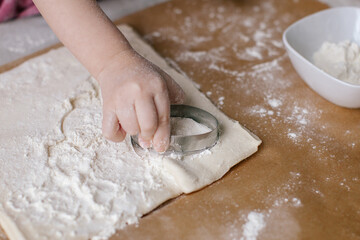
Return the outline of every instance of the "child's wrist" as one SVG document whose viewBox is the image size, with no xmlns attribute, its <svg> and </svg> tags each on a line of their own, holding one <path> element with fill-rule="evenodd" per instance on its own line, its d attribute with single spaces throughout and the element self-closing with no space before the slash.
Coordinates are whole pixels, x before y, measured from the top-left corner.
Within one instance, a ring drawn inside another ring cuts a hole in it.
<svg viewBox="0 0 360 240">
<path fill-rule="evenodd" d="M 101 83 L 102 79 L 106 78 L 106 74 L 107 76 L 110 69 L 110 72 L 113 67 L 118 68 L 122 66 L 120 65 L 125 65 L 131 57 L 135 54 L 136 54 L 135 50 L 131 47 L 130 46 L 126 48 L 121 50 L 117 53 L 112 56 L 108 59 L 104 61 L 103 60 L 103 65 L 100 67 L 98 71 L 93 74 L 94 78 L 97 80 L 99 84 Z"/>
</svg>

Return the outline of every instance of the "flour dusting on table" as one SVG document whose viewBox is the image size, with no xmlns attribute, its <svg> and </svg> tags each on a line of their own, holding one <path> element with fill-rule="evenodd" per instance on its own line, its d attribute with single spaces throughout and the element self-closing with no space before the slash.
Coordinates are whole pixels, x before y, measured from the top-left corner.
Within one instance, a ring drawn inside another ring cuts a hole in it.
<svg viewBox="0 0 360 240">
<path fill-rule="evenodd" d="M 183 10 L 181 14 L 168 17 L 171 23 L 146 34 L 147 40 L 154 44 L 165 44 L 174 48 L 162 52 L 199 84 L 201 89 L 209 98 L 226 112 L 233 114 L 234 118 L 244 122 L 251 129 L 258 129 L 268 145 L 262 149 L 264 155 L 275 157 L 270 159 L 263 158 L 273 172 L 281 170 L 283 174 L 276 179 L 277 186 L 273 188 L 262 187 L 262 191 L 269 193 L 266 203 L 271 208 L 279 212 L 281 225 L 292 226 L 288 228 L 297 233 L 302 231 L 296 219 L 289 214 L 282 213 L 281 209 L 305 208 L 307 202 L 298 194 L 305 191 L 320 202 L 326 202 L 329 195 L 327 182 L 337 181 L 337 190 L 348 192 L 359 184 L 359 178 L 345 177 L 357 175 L 350 169 L 345 169 L 354 157 L 358 156 L 359 146 L 359 124 L 354 124 L 335 134 L 334 130 L 341 120 L 341 110 L 329 107 L 328 103 L 309 89 L 294 70 L 290 62 L 281 40 L 284 29 L 299 18 L 296 5 L 303 9 L 303 1 L 289 1 L 280 6 L 276 1 L 249 1 L 245 12 L 235 1 L 220 1 L 221 9 L 205 2 L 196 12 Z M 242 222 L 226 215 L 227 209 L 222 211 L 224 226 L 224 239 L 241 239 Z M 253 197 L 250 202 L 238 205 L 247 207 L 252 203 L 254 208 L 259 205 L 263 206 L 262 198 Z M 259 190 L 259 184 L 251 190 L 242 189 L 249 195 L 255 195 Z M 276 239 L 292 239 L 295 235 L 290 234 Z M 291 7 L 288 12 L 282 12 L 288 2 Z M 246 180 L 239 175 L 237 180 L 242 183 Z M 226 197 L 221 197 L 221 205 L 226 203 Z M 289 149 L 288 154 L 284 157 L 284 148 Z M 251 179 L 259 183 L 263 178 Z M 259 166 L 254 161 L 249 166 Z M 358 117 L 356 110 L 351 117 Z M 345 176 L 341 179 L 338 175 Z M 313 179 L 308 179 L 310 175 Z"/>
<path fill-rule="evenodd" d="M 250 212 L 247 217 L 247 221 L 243 227 L 243 238 L 242 236 L 241 240 L 256 240 L 259 233 L 266 225 L 265 221 L 264 220 L 264 215 L 261 213 L 254 212 Z"/>
</svg>

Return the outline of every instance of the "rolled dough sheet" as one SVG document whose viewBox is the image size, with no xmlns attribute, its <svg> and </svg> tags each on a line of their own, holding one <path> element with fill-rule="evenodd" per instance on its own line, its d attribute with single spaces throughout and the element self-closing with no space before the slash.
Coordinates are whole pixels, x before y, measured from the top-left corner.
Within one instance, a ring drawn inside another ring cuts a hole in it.
<svg viewBox="0 0 360 240">
<path fill-rule="evenodd" d="M 54 50 L 28 61 L 16 68 L 0 75 L 0 108 L 2 113 L 0 117 L 0 222 L 10 239 L 96 239 L 110 237 L 115 231 L 135 222 L 144 214 L 150 211 L 165 201 L 182 193 L 188 193 L 198 190 L 222 177 L 232 166 L 256 152 L 261 141 L 235 121 L 228 118 L 213 105 L 204 95 L 199 92 L 190 80 L 176 71 L 134 32 L 130 27 L 124 25 L 119 28 L 138 52 L 164 70 L 178 82 L 187 94 L 187 104 L 204 109 L 212 113 L 220 121 L 221 133 L 219 143 L 209 151 L 181 159 L 163 158 L 140 158 L 133 152 L 128 138 L 124 143 L 112 143 L 104 140 L 101 134 L 101 98 L 98 86 L 92 77 L 65 48 Z"/>
</svg>

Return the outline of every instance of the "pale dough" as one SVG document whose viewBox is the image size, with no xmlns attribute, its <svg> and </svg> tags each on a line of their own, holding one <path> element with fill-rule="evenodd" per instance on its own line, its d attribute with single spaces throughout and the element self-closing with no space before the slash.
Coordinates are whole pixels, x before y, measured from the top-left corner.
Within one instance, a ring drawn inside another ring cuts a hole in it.
<svg viewBox="0 0 360 240">
<path fill-rule="evenodd" d="M 179 159 L 164 158 L 142 159 L 133 152 L 128 138 L 124 143 L 112 143 L 104 140 L 101 134 L 101 103 L 98 86 L 77 60 L 64 48 L 57 49 L 33 59 L 10 71 L 0 75 L 0 174 L 0 222 L 10 239 L 103 239 L 129 224 L 135 223 L 142 215 L 150 211 L 168 199 L 200 189 L 220 178 L 233 166 L 256 151 L 261 141 L 235 121 L 228 118 L 215 107 L 205 96 L 198 91 L 191 81 L 172 68 L 128 26 L 120 26 L 121 30 L 138 52 L 162 68 L 178 82 L 187 94 L 187 104 L 201 108 L 210 112 L 219 120 L 221 127 L 221 134 L 219 143 L 206 153 Z"/>
</svg>

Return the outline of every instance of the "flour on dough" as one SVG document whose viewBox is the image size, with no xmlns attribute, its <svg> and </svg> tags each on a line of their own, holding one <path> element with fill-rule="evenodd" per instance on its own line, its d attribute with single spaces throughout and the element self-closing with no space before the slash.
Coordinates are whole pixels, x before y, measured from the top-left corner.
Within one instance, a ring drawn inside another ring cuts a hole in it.
<svg viewBox="0 0 360 240">
<path fill-rule="evenodd" d="M 57 49 L 33 59 L 10 71 L 0 75 L 0 108 L 2 113 L 0 119 L 0 222 L 10 239 L 103 239 L 112 235 L 115 231 L 135 222 L 144 214 L 152 210 L 165 201 L 182 193 L 188 193 L 199 189 L 222 177 L 231 167 L 257 151 L 260 140 L 245 129 L 237 122 L 229 119 L 222 113 L 202 94 L 193 85 L 191 81 L 173 69 L 128 26 L 120 26 L 122 31 L 136 50 L 163 69 L 178 82 L 187 94 L 187 103 L 211 112 L 219 121 L 222 133 L 219 142 L 210 152 L 180 159 L 139 157 L 133 152 L 128 137 L 122 144 L 105 141 L 101 134 L 101 98 L 98 85 L 76 59 L 64 48 Z"/>
<path fill-rule="evenodd" d="M 330 75 L 343 81 L 355 84 L 360 84 L 360 46 L 353 42 L 347 41 L 343 41 L 338 43 L 333 43 L 327 42 L 323 43 L 319 50 L 315 53 L 313 57 L 315 65 Z"/>
<path fill-rule="evenodd" d="M 187 118 L 173 117 L 175 118 L 171 118 L 170 122 L 171 128 L 171 135 L 183 136 L 192 135 L 197 135 L 206 133 L 211 131 L 211 129 L 206 126 L 196 122 L 193 119 Z"/>
</svg>

